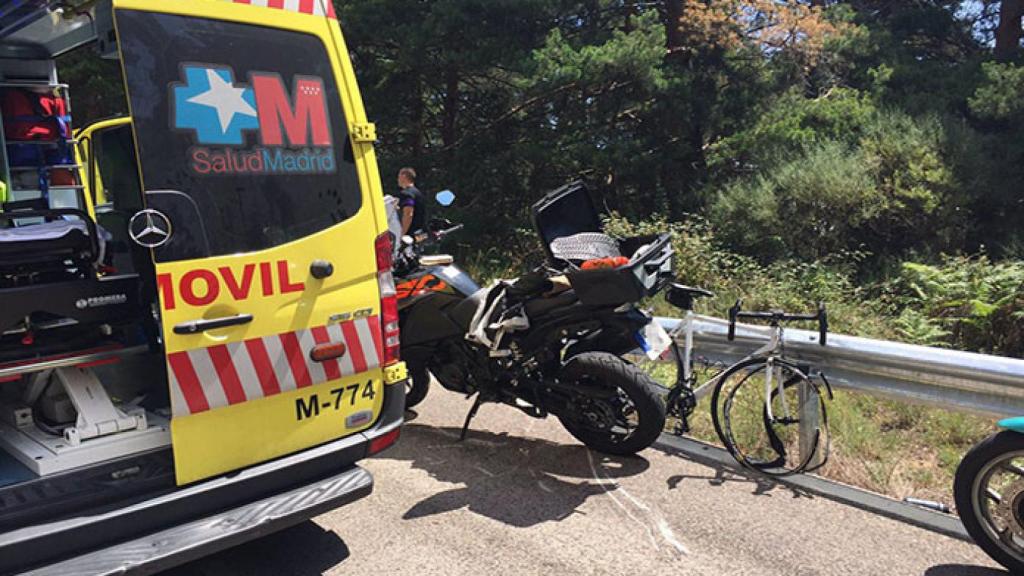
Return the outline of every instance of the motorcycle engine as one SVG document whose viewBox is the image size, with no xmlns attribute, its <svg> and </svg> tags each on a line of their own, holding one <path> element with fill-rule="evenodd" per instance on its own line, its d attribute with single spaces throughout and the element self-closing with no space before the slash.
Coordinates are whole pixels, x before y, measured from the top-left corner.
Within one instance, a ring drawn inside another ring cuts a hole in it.
<svg viewBox="0 0 1024 576">
<path fill-rule="evenodd" d="M 478 390 L 470 370 L 476 364 L 470 356 L 473 351 L 468 351 L 462 343 L 452 343 L 439 349 L 436 357 L 429 365 L 430 372 L 444 388 L 461 393 L 469 394 Z"/>
</svg>

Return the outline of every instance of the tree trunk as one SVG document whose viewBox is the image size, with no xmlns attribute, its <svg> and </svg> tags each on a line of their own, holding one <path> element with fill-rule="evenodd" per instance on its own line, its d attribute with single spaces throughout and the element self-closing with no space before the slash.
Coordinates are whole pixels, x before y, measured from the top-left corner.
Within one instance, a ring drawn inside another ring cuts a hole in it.
<svg viewBox="0 0 1024 576">
<path fill-rule="evenodd" d="M 423 89 L 421 80 L 418 76 L 411 84 L 415 87 L 410 103 L 410 119 L 411 123 L 410 128 L 409 150 L 410 158 L 417 162 L 422 157 L 424 142 L 424 119 L 425 109 L 423 103 Z"/>
<path fill-rule="evenodd" d="M 687 169 L 683 151 L 678 143 L 668 145 L 661 163 L 659 179 L 670 221 L 680 218 L 682 213 L 682 197 L 686 191 Z M 665 0 L 664 5 L 664 21 L 666 37 L 666 50 L 665 63 L 676 74 L 685 74 L 687 55 L 680 26 L 685 10 L 685 0 Z M 663 125 L 665 140 L 671 142 L 681 142 L 687 129 L 688 117 L 670 110 Z"/>
<path fill-rule="evenodd" d="M 1006 60 L 1013 58 L 1018 53 L 1022 32 L 1022 16 L 1024 16 L 1024 0 L 1002 0 L 1000 8 L 999 21 L 995 36 L 995 47 L 994 52 L 997 59 Z"/>
<path fill-rule="evenodd" d="M 665 5 L 665 13 L 666 41 L 667 57 L 670 59 L 675 59 L 683 55 L 682 49 L 684 48 L 682 34 L 680 27 L 680 23 L 685 11 L 684 0 L 666 0 Z"/>
<path fill-rule="evenodd" d="M 458 138 L 457 129 L 457 124 L 460 95 L 459 75 L 456 67 L 452 66 L 447 69 L 445 77 L 446 87 L 445 92 L 442 131 L 442 142 L 444 147 L 446 160 L 450 162 L 454 158 L 455 144 Z"/>
</svg>

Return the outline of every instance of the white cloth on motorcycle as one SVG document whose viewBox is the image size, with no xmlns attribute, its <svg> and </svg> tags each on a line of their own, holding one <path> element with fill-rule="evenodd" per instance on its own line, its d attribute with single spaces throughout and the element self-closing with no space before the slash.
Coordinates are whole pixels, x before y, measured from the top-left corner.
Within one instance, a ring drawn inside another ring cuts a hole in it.
<svg viewBox="0 0 1024 576">
<path fill-rule="evenodd" d="M 489 349 L 491 357 L 498 357 L 511 355 L 511 351 L 501 347 L 502 341 L 507 333 L 529 329 L 530 323 L 522 304 L 510 304 L 507 297 L 515 282 L 498 280 L 488 290 L 486 297 L 482 299 L 473 317 L 466 335 L 466 339 Z"/>
<path fill-rule="evenodd" d="M 553 310 L 571 305 L 577 301 L 575 294 L 567 289 L 567 281 L 564 276 L 549 278 L 539 273 L 530 273 L 514 281 L 498 281 L 488 289 L 485 297 L 479 298 L 477 308 L 468 328 L 466 339 L 489 348 L 491 356 L 507 356 L 512 352 L 502 348 L 502 342 L 508 333 L 527 330 L 531 327 L 531 317 L 541 316 Z"/>
</svg>

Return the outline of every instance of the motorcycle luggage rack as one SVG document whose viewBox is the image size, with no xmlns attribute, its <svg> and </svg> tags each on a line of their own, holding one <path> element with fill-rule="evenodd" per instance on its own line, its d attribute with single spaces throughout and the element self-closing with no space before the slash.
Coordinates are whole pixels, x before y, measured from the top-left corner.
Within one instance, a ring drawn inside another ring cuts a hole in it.
<svg viewBox="0 0 1024 576">
<path fill-rule="evenodd" d="M 620 241 L 622 255 L 631 259 L 627 264 L 614 268 L 601 268 L 589 270 L 570 270 L 565 273 L 572 287 L 583 304 L 590 306 L 612 306 L 639 301 L 658 292 L 674 278 L 673 269 L 671 238 L 669 234 L 662 234 L 630 238 Z"/>
</svg>

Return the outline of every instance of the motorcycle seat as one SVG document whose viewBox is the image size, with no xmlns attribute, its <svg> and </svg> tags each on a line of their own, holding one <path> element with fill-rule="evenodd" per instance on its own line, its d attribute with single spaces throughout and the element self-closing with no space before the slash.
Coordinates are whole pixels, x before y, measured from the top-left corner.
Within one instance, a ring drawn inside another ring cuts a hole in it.
<svg viewBox="0 0 1024 576">
<path fill-rule="evenodd" d="M 567 290 L 554 296 L 541 298 L 535 298 L 525 303 L 525 309 L 527 317 L 532 319 L 541 317 L 557 309 L 569 306 L 577 302 L 578 298 L 573 290 Z"/>
<path fill-rule="evenodd" d="M 568 290 L 550 297 L 539 297 L 528 300 L 525 304 L 525 311 L 528 318 L 538 318 L 558 309 L 566 307 L 578 302 L 578 298 L 573 290 Z M 480 304 L 487 298 L 490 288 L 482 288 L 464 300 L 455 305 L 450 314 L 452 318 L 461 328 L 468 330 Z"/>
</svg>

